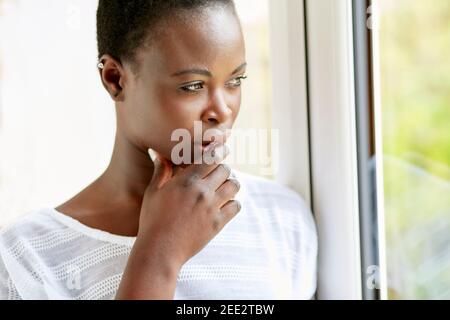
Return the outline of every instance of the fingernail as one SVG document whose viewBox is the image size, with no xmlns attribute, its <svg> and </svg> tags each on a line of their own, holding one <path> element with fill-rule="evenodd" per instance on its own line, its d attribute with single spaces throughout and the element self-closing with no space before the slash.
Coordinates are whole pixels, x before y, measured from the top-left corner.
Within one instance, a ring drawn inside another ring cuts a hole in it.
<svg viewBox="0 0 450 320">
<path fill-rule="evenodd" d="M 230 172 L 231 175 L 231 167 L 227 164 L 223 163 L 225 164 L 222 164 L 224 169 L 228 172 Z"/>
<path fill-rule="evenodd" d="M 233 178 L 234 183 L 237 185 L 238 189 L 240 189 L 241 185 L 239 181 L 238 180 Z"/>
<path fill-rule="evenodd" d="M 153 161 L 156 159 L 156 153 L 153 149 L 149 148 L 148 151 L 149 156 L 150 156 Z"/>
</svg>

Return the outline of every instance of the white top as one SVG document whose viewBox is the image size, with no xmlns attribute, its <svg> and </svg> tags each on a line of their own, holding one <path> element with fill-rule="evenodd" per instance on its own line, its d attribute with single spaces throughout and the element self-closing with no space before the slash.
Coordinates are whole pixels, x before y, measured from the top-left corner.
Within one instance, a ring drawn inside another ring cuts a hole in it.
<svg viewBox="0 0 450 320">
<path fill-rule="evenodd" d="M 241 184 L 241 189 L 236 197 L 242 204 L 241 212 L 200 252 L 189 260 L 182 268 L 178 276 L 174 299 L 313 299 L 316 287 L 317 238 L 315 225 L 310 210 L 298 194 L 276 182 L 237 171 L 233 171 Z M 28 213 L 13 225 L 0 230 L 0 299 L 114 299 L 135 238 L 115 235 L 83 225 L 78 221 L 51 208 L 45 208 Z"/>
</svg>

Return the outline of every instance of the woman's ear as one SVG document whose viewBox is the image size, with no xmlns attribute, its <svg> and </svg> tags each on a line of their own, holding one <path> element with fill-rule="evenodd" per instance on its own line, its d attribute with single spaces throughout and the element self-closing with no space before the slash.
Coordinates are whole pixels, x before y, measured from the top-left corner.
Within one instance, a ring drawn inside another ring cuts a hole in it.
<svg viewBox="0 0 450 320">
<path fill-rule="evenodd" d="M 105 54 L 100 58 L 98 65 L 99 71 L 103 85 L 110 95 L 112 99 L 116 102 L 123 102 L 125 97 L 123 87 L 125 76 L 125 71 L 121 63 L 109 55 Z"/>
</svg>

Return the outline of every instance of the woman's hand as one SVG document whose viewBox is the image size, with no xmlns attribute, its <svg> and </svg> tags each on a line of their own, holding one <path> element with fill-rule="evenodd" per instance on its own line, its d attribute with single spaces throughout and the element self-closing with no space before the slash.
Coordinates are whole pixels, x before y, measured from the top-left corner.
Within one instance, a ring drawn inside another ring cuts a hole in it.
<svg viewBox="0 0 450 320">
<path fill-rule="evenodd" d="M 172 176 L 171 164 L 160 156 L 156 158 L 153 178 L 145 193 L 141 209 L 138 238 L 152 243 L 151 247 L 162 256 L 169 255 L 168 259 L 180 266 L 201 250 L 240 210 L 240 206 L 238 202 L 232 199 L 239 190 L 239 184 L 235 179 L 226 180 L 230 177 L 231 169 L 226 165 L 219 165 L 221 155 L 228 155 L 228 150 L 225 145 L 212 145 L 210 150 L 205 150 L 205 155 L 214 151 L 217 160 L 211 166 L 205 163 L 197 165 L 191 165 Z M 157 244 L 156 249 L 153 244 Z"/>
<path fill-rule="evenodd" d="M 233 199 L 240 187 L 236 179 L 229 179 L 231 171 L 228 165 L 218 165 L 228 154 L 228 149 L 225 145 L 218 143 L 211 143 L 205 151 L 203 155 L 210 155 L 214 159 L 213 164 L 195 164 L 179 170 L 174 173 L 170 162 L 158 155 L 154 161 L 154 171 L 152 179 L 145 192 L 141 210 L 138 235 L 127 265 L 118 293 L 117 298 L 134 299 L 172 299 L 175 289 L 177 275 L 183 264 L 205 247 L 240 210 L 240 204 Z"/>
</svg>

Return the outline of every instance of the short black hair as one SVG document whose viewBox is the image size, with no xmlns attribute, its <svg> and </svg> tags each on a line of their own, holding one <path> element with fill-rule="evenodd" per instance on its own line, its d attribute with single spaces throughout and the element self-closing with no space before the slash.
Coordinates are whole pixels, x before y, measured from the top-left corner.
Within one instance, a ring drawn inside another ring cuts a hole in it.
<svg viewBox="0 0 450 320">
<path fill-rule="evenodd" d="M 137 49 L 142 46 L 157 24 L 159 22 L 175 11 L 184 9 L 186 10 L 218 5 L 230 5 L 235 11 L 234 0 L 99 0 L 97 12 L 97 33 L 98 55 L 99 60 L 104 54 L 108 54 L 120 62 L 124 60 L 135 63 L 135 54 Z"/>
</svg>

